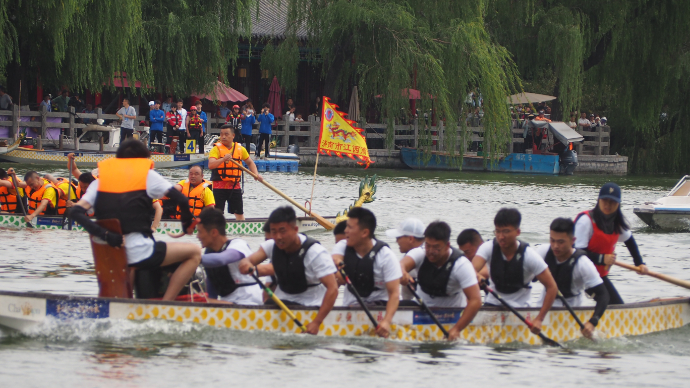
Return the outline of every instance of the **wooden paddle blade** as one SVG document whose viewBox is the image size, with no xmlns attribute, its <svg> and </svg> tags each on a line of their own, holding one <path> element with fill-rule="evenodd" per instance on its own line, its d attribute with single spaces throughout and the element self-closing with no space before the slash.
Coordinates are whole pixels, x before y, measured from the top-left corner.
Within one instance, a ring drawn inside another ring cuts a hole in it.
<svg viewBox="0 0 690 388">
<path fill-rule="evenodd" d="M 90 236 L 91 243 L 99 289 L 99 297 L 126 298 L 133 298 L 132 288 L 130 280 L 125 249 L 112 247 L 98 237 Z M 98 220 L 97 224 L 111 232 L 122 234 L 119 221 L 116 219 Z"/>
</svg>

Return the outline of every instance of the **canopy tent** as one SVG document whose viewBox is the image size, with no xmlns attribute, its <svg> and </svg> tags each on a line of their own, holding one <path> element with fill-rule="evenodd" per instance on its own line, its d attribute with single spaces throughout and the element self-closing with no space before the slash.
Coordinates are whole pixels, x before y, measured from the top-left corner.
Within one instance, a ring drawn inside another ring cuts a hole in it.
<svg viewBox="0 0 690 388">
<path fill-rule="evenodd" d="M 555 100 L 558 97 L 552 96 L 533 93 L 520 93 L 507 97 L 507 104 L 520 104 L 537 103 Z"/>
<path fill-rule="evenodd" d="M 201 99 L 203 98 L 209 100 L 213 101 L 232 102 L 243 102 L 249 100 L 249 98 L 243 94 L 236 90 L 226 85 L 219 81 L 217 81 L 212 92 L 207 94 L 201 93 L 193 93 L 192 96 Z"/>
<path fill-rule="evenodd" d="M 538 120 L 530 120 L 530 126 L 537 128 L 550 128 L 554 136 L 562 143 L 566 145 L 570 143 L 582 141 L 584 140 L 584 137 L 574 130 L 567 125 L 566 123 L 557 121 L 553 122 L 542 121 Z"/>
</svg>

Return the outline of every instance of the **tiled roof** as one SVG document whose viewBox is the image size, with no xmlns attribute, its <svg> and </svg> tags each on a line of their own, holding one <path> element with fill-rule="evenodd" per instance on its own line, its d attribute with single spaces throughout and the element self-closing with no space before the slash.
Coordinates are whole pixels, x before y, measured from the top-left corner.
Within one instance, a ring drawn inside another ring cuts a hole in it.
<svg viewBox="0 0 690 388">
<path fill-rule="evenodd" d="M 287 0 L 259 0 L 259 7 L 258 20 L 257 14 L 253 9 L 252 14 L 252 24 L 251 33 L 253 37 L 264 38 L 285 38 L 287 27 Z M 298 39 L 303 40 L 307 38 L 307 29 L 305 23 L 297 28 L 296 34 Z"/>
</svg>

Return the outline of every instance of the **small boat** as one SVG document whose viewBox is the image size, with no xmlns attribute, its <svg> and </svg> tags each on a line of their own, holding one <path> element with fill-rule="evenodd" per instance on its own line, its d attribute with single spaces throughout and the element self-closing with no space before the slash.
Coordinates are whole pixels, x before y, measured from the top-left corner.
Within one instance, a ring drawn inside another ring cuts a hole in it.
<svg viewBox="0 0 690 388">
<path fill-rule="evenodd" d="M 87 297 L 41 293 L 0 291 L 0 325 L 17 330 L 26 330 L 49 319 L 72 321 L 82 319 L 114 319 L 135 321 L 160 320 L 193 323 L 231 330 L 285 333 L 299 333 L 299 329 L 290 317 L 276 307 L 262 306 L 244 306 L 215 303 L 207 303 Z M 670 299 L 610 306 L 600 320 L 597 331 L 602 338 L 640 335 L 683 327 L 690 322 L 690 298 L 675 298 Z M 482 307 L 468 328 L 461 333 L 461 338 L 471 343 L 482 344 L 496 344 L 519 343 L 539 345 L 542 341 L 509 311 L 496 307 Z M 391 339 L 403 341 L 442 341 L 443 334 L 426 313 L 415 307 L 400 307 L 394 316 L 391 327 Z M 364 311 L 355 307 L 335 307 L 323 322 L 318 335 L 332 337 L 373 337 L 372 325 Z M 557 342 L 573 341 L 581 337 L 580 328 L 565 308 L 552 308 L 543 322 L 543 333 Z M 435 309 L 434 313 L 447 330 L 452 327 L 462 314 L 462 309 Z M 298 307 L 292 310 L 301 322 L 310 322 L 317 314 L 318 308 Z M 592 307 L 574 309 L 581 320 L 586 321 L 593 313 Z M 538 308 L 517 309 L 528 319 L 540 313 Z M 371 307 L 374 317 L 381 319 L 386 307 Z"/>
<path fill-rule="evenodd" d="M 268 218 L 249 218 L 242 221 L 231 219 L 227 219 L 226 231 L 231 235 L 245 235 L 262 234 L 264 224 Z M 37 216 L 31 221 L 35 229 L 48 230 L 63 230 L 63 216 Z M 23 219 L 23 215 L 15 214 L 0 213 L 0 227 L 23 228 L 29 228 Z M 170 219 L 165 219 L 160 222 L 156 232 L 162 234 L 178 234 L 182 232 L 182 226 L 180 220 Z M 305 232 L 325 229 L 312 217 L 298 217 L 297 220 L 300 232 Z M 83 228 L 77 224 L 73 224 L 72 230 L 77 231 L 83 231 Z M 323 217 L 333 223 L 337 216 Z M 69 221 L 64 220 L 65 223 Z"/>
<path fill-rule="evenodd" d="M 653 202 L 646 202 L 644 205 L 634 208 L 633 211 L 638 217 L 648 225 L 652 227 L 668 230 L 679 230 L 690 231 L 690 175 L 685 175 L 679 181 L 667 195 Z"/>
<path fill-rule="evenodd" d="M 0 139 L 0 155 L 5 154 L 14 150 L 20 146 L 21 142 L 21 138 L 17 138 L 12 144 L 12 139 Z"/>
</svg>

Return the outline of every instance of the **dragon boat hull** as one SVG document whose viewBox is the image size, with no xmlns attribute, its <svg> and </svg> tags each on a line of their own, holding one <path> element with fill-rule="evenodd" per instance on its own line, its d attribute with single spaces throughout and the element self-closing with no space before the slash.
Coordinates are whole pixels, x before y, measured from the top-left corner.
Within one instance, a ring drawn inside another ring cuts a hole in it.
<svg viewBox="0 0 690 388">
<path fill-rule="evenodd" d="M 140 321 L 154 319 L 206 325 L 221 328 L 246 331 L 265 331 L 283 333 L 298 333 L 299 329 L 287 315 L 279 310 L 265 306 L 233 306 L 225 304 L 179 302 L 83 297 L 38 293 L 24 293 L 0 291 L 0 325 L 18 330 L 27 329 L 49 319 L 67 320 L 84 319 L 118 319 Z M 690 299 L 686 298 L 671 299 L 623 305 L 610 306 L 600 321 L 597 330 L 602 337 L 609 338 L 646 334 L 683 327 L 690 322 Z M 461 337 L 467 342 L 483 344 L 502 344 L 514 342 L 536 345 L 542 344 L 540 339 L 529 332 L 528 328 L 509 312 L 495 307 L 483 307 Z M 406 341 L 436 341 L 444 339 L 442 333 L 425 313 L 415 308 L 401 307 L 395 315 L 391 329 L 391 338 Z M 334 337 L 357 337 L 373 335 L 370 322 L 364 312 L 356 308 L 335 307 L 323 323 L 319 335 Z M 582 334 L 567 310 L 554 307 L 543 322 L 543 333 L 560 343 L 578 339 Z M 462 314 L 461 309 L 441 309 L 434 311 L 446 328 L 450 328 Z M 306 323 L 316 316 L 318 309 L 300 307 L 293 310 L 298 319 Z M 592 313 L 592 307 L 575 309 L 581 320 L 586 320 Z M 527 318 L 538 315 L 538 308 L 520 309 Z M 373 315 L 380 318 L 385 312 L 384 307 L 373 307 Z"/>
<path fill-rule="evenodd" d="M 262 228 L 268 218 L 251 218 L 243 221 L 239 221 L 232 219 L 227 220 L 226 231 L 232 235 L 242 235 L 263 234 Z M 62 216 L 38 216 L 31 221 L 35 229 L 52 230 L 63 230 L 63 220 Z M 23 215 L 0 213 L 0 227 L 23 228 L 29 228 L 23 219 Z M 157 232 L 161 234 L 179 234 L 182 230 L 181 222 L 177 220 L 161 220 Z M 305 232 L 325 229 L 313 217 L 298 217 L 299 232 Z M 82 227 L 73 223 L 73 231 L 83 231 Z M 334 223 L 337 217 L 324 217 L 332 223 Z"/>
<path fill-rule="evenodd" d="M 1 139 L 0 142 L 1 143 L 5 145 L 0 145 L 0 155 L 5 154 L 12 151 L 16 149 L 20 146 L 22 140 L 18 138 L 11 144 L 8 142 L 13 140 L 11 139 Z"/>
<path fill-rule="evenodd" d="M 54 165 L 63 167 L 67 165 L 67 155 L 70 153 L 75 153 L 75 160 L 80 168 L 96 168 L 99 162 L 116 156 L 114 152 L 104 152 L 104 153 L 84 151 L 72 151 L 68 150 L 60 151 L 41 151 L 19 147 L 9 152 L 0 155 L 0 160 L 23 164 Z M 151 160 L 153 160 L 157 169 L 182 167 L 200 163 L 203 163 L 208 160 L 208 153 L 206 154 L 155 154 L 151 155 Z"/>
</svg>

